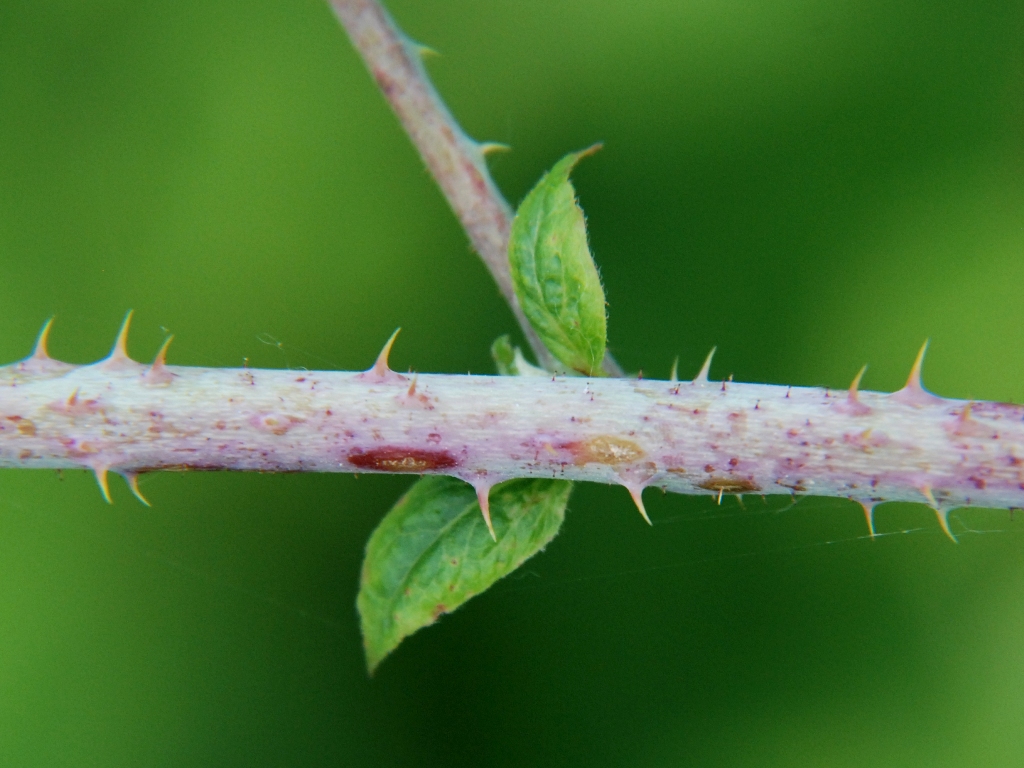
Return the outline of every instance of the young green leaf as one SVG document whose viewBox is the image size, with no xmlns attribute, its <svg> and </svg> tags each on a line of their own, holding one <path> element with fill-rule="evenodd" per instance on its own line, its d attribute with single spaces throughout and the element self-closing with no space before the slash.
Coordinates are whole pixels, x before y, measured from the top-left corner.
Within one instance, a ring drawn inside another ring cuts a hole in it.
<svg viewBox="0 0 1024 768">
<path fill-rule="evenodd" d="M 490 511 L 498 541 L 492 540 L 482 517 L 474 489 L 460 480 L 441 476 L 430 476 L 419 479 L 382 520 L 368 542 L 357 600 L 369 673 L 407 636 L 437 620 L 487 588 L 542 549 L 556 535 L 562 523 L 572 484 L 565 481 L 538 479 L 513 480 L 496 486 L 490 494 Z"/>
<path fill-rule="evenodd" d="M 529 363 L 524 357 L 520 348 L 511 344 L 510 337 L 506 334 L 496 339 L 492 344 L 491 353 L 499 374 L 505 376 L 551 376 L 550 372 Z"/>
<path fill-rule="evenodd" d="M 506 376 L 519 375 L 515 365 L 515 354 L 516 350 L 512 345 L 509 334 L 506 334 L 499 337 L 492 343 L 491 350 L 491 354 L 496 366 L 499 375 Z"/>
<path fill-rule="evenodd" d="M 606 343 L 605 297 L 598 273 L 589 249 L 583 211 L 577 203 L 569 175 L 578 160 L 598 150 L 599 144 L 586 150 L 569 154 L 555 165 L 530 192 L 519 206 L 511 228 L 509 252 L 511 274 L 516 295 L 528 319 L 546 346 L 557 359 L 571 369 L 590 376 L 600 375 Z"/>
</svg>

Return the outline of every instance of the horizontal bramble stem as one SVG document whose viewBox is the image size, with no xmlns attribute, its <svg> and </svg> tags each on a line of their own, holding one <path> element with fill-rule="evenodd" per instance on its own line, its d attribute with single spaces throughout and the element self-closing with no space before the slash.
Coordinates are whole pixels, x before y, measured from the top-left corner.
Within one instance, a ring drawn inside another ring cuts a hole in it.
<svg viewBox="0 0 1024 768">
<path fill-rule="evenodd" d="M 122 473 L 132 484 L 143 471 L 183 469 L 441 474 L 463 478 L 484 493 L 496 482 L 519 477 L 562 478 L 624 485 L 638 498 L 646 485 L 686 494 L 807 493 L 856 499 L 869 511 L 880 500 L 922 501 L 936 508 L 943 523 L 950 508 L 968 505 L 1005 508 L 1024 507 L 1024 406 L 942 399 L 920 388 L 920 357 L 906 388 L 891 394 L 811 388 L 707 381 L 706 369 L 691 383 L 643 380 L 445 375 L 400 375 L 387 368 L 387 347 L 374 367 L 363 373 L 245 369 L 217 369 L 165 366 L 162 353 L 151 367 L 128 359 L 122 335 L 110 357 L 94 365 L 72 366 L 46 357 L 44 337 L 32 358 L 0 369 L 0 467 L 83 468 L 95 471 L 104 489 L 107 471 Z"/>
</svg>

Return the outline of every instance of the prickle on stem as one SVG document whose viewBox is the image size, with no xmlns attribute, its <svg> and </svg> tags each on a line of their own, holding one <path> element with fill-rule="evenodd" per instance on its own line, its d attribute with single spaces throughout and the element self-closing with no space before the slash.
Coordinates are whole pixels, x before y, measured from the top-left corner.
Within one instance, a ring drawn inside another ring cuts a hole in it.
<svg viewBox="0 0 1024 768">
<path fill-rule="evenodd" d="M 142 503 L 148 507 L 152 507 L 151 503 L 147 500 L 141 492 L 138 485 L 138 474 L 134 472 L 123 472 L 121 473 L 133 495 Z"/>
<path fill-rule="evenodd" d="M 709 383 L 709 373 L 713 357 L 717 349 L 715 345 L 708 354 L 699 372 L 692 382 L 695 385 L 703 385 Z"/>
<path fill-rule="evenodd" d="M 951 531 L 948 520 L 949 509 L 938 504 L 932 492 L 931 488 L 927 485 L 923 485 L 919 490 L 936 514 L 939 523 L 943 531 L 954 543 L 959 543 L 956 537 Z"/>
<path fill-rule="evenodd" d="M 865 364 L 859 371 L 853 380 L 848 391 L 848 398 L 851 402 L 856 403 L 858 402 L 858 398 L 859 386 L 868 367 L 869 366 Z"/>
<path fill-rule="evenodd" d="M 496 534 L 493 525 L 490 513 L 489 502 L 489 495 L 492 484 L 488 482 L 477 482 L 474 486 L 483 518 L 493 541 L 497 542 Z"/>
<path fill-rule="evenodd" d="M 46 362 L 52 359 L 49 355 L 47 348 L 49 334 L 55 317 L 50 317 L 44 324 L 38 336 L 36 345 L 30 359 L 39 362 Z"/>
<path fill-rule="evenodd" d="M 97 466 L 93 468 L 95 477 L 105 501 L 109 504 L 113 503 L 109 488 L 108 475 L 108 466 Z"/>
<path fill-rule="evenodd" d="M 626 488 L 641 515 L 648 525 L 653 525 L 653 524 L 646 511 L 642 498 L 643 486 L 631 485 L 625 485 Z"/>
<path fill-rule="evenodd" d="M 127 350 L 127 343 L 130 325 L 133 315 L 133 310 L 129 310 L 126 315 L 123 321 L 111 351 L 107 358 L 99 364 L 105 368 L 112 369 L 124 368 L 127 365 L 132 365 L 137 364 L 129 356 Z"/>
<path fill-rule="evenodd" d="M 166 363 L 166 356 L 170 343 L 174 340 L 174 335 L 169 335 L 165 340 L 157 353 L 151 366 L 144 375 L 144 379 L 149 383 L 154 384 L 163 384 L 170 383 L 174 378 L 174 374 L 167 370 Z"/>
<path fill-rule="evenodd" d="M 922 374 L 923 362 L 930 340 L 925 340 L 916 357 L 906 383 L 903 388 L 891 395 L 895 398 L 911 405 L 926 405 L 941 402 L 941 398 L 925 390 L 922 384 Z"/>
<path fill-rule="evenodd" d="M 874 540 L 876 536 L 876 531 L 874 526 L 873 517 L 874 508 L 876 507 L 879 502 L 858 500 L 863 510 L 871 539 Z"/>
<path fill-rule="evenodd" d="M 379 354 L 373 366 L 362 374 L 360 378 L 373 378 L 382 382 L 405 382 L 407 378 L 393 371 L 389 365 L 389 356 L 394 343 L 401 328 L 397 328 L 389 338 Z"/>
</svg>

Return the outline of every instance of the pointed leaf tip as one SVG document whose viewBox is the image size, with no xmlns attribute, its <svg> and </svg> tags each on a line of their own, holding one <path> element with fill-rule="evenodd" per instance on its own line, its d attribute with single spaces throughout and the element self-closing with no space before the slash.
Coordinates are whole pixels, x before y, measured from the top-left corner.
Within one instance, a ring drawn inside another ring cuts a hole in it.
<svg viewBox="0 0 1024 768">
<path fill-rule="evenodd" d="M 576 200 L 575 191 L 569 179 L 572 169 L 580 159 L 596 151 L 601 145 L 595 145 L 587 149 L 567 155 L 548 172 L 528 194 L 519 207 L 513 221 L 509 245 L 510 268 L 516 295 L 529 321 L 553 356 L 570 369 L 592 377 L 602 375 L 601 366 L 606 347 L 607 325 L 604 291 L 588 245 L 584 214 Z"/>
<path fill-rule="evenodd" d="M 431 475 L 418 480 L 383 519 L 368 541 L 357 602 L 369 674 L 408 636 L 482 592 L 546 546 L 560 530 L 572 483 L 554 480 L 515 480 L 494 486 L 488 499 L 497 539 L 496 543 L 480 521 L 479 489 L 454 478 Z"/>
<path fill-rule="evenodd" d="M 510 152 L 512 148 L 510 145 L 498 142 L 483 142 L 478 144 L 478 147 L 481 153 L 485 156 L 492 154 Z"/>
</svg>

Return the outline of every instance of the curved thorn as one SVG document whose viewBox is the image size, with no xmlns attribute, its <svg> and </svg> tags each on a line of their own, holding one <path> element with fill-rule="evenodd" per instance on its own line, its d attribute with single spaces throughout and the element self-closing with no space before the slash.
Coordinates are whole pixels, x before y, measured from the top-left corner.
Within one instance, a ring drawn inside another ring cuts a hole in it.
<svg viewBox="0 0 1024 768">
<path fill-rule="evenodd" d="M 376 379 L 377 381 L 390 383 L 407 381 L 407 377 L 401 375 L 393 371 L 389 366 L 388 360 L 392 347 L 401 328 L 397 328 L 385 344 L 372 367 L 358 376 L 364 378 Z"/>
<path fill-rule="evenodd" d="M 115 363 L 132 362 L 127 352 L 127 340 L 131 321 L 133 314 L 133 310 L 129 310 L 124 319 L 113 347 L 110 353 L 104 362 L 105 364 Z"/>
<path fill-rule="evenodd" d="M 478 144 L 479 151 L 485 156 L 492 154 L 499 153 L 510 152 L 512 148 L 508 144 L 497 142 L 482 142 Z"/>
<path fill-rule="evenodd" d="M 929 339 L 926 339 L 919 351 L 917 355 L 904 389 L 911 389 L 924 391 L 921 381 L 921 375 L 924 357 L 929 343 Z"/>
<path fill-rule="evenodd" d="M 47 350 L 48 338 L 54 318 L 52 315 L 44 324 L 38 336 L 37 341 L 31 359 L 38 361 L 47 361 L 51 360 Z"/>
<path fill-rule="evenodd" d="M 490 513 L 489 502 L 489 493 L 491 488 L 491 484 L 482 482 L 474 485 L 476 492 L 479 505 L 485 522 L 493 542 L 497 542 L 496 534 L 493 525 Z"/>
<path fill-rule="evenodd" d="M 374 373 L 381 377 L 386 377 L 388 373 L 392 372 L 388 364 L 390 352 L 398 334 L 402 328 L 397 328 L 389 338 L 379 354 L 371 370 Z"/>
<path fill-rule="evenodd" d="M 648 525 L 653 525 L 645 509 L 642 499 L 642 494 L 643 486 L 629 485 L 625 486 L 638 509 L 641 515 Z"/>
<path fill-rule="evenodd" d="M 848 399 L 857 403 L 858 397 L 859 386 L 868 367 L 869 366 L 865 364 L 856 375 L 848 390 Z"/>
<path fill-rule="evenodd" d="M 927 502 L 932 508 L 937 509 L 938 505 L 931 490 L 930 486 L 926 484 L 920 487 L 919 490 L 925 498 Z"/>
<path fill-rule="evenodd" d="M 709 382 L 709 374 L 712 360 L 718 346 L 714 346 L 707 356 L 701 369 L 697 375 L 693 380 L 692 384 L 702 385 Z"/>
<path fill-rule="evenodd" d="M 679 356 L 677 355 L 674 360 L 671 368 L 670 377 L 670 383 L 678 383 L 678 370 Z"/>
<path fill-rule="evenodd" d="M 108 476 L 108 467 L 104 466 L 95 466 L 93 469 L 97 482 L 104 498 L 108 504 L 113 504 L 109 489 Z"/>
<path fill-rule="evenodd" d="M 171 383 L 175 375 L 166 369 L 166 357 L 168 348 L 174 337 L 173 333 L 167 337 L 158 352 L 152 364 L 144 375 L 144 379 L 149 383 L 162 384 Z"/>
<path fill-rule="evenodd" d="M 949 527 L 948 517 L 950 510 L 943 508 L 935 508 L 937 518 L 942 529 L 948 538 L 954 543 L 958 543 L 958 540 Z"/>
<path fill-rule="evenodd" d="M 132 492 L 138 500 L 148 507 L 152 506 L 150 502 L 144 497 L 139 488 L 138 483 L 138 474 L 133 472 L 124 472 L 121 473 Z"/>
<path fill-rule="evenodd" d="M 155 369 L 161 369 L 165 367 L 167 353 L 170 343 L 174 340 L 174 335 L 172 334 L 166 338 L 155 357 L 152 367 Z"/>
<path fill-rule="evenodd" d="M 873 521 L 873 512 L 877 502 L 872 502 L 858 501 L 864 512 L 871 539 L 874 540 L 876 536 L 876 530 Z"/>
</svg>

